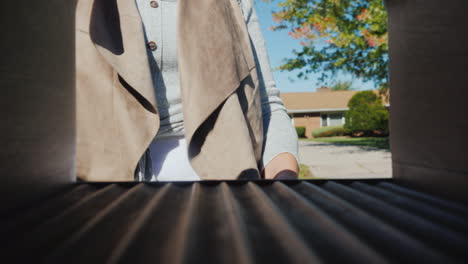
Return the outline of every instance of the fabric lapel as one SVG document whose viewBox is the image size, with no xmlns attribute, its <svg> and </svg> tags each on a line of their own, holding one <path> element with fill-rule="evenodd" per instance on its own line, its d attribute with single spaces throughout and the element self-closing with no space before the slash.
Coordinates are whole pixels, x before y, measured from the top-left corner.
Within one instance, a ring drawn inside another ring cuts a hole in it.
<svg viewBox="0 0 468 264">
<path fill-rule="evenodd" d="M 178 25 L 177 34 L 179 70 L 183 104 L 185 133 L 189 158 L 193 167 L 202 179 L 234 179 L 240 177 L 259 177 L 257 162 L 260 160 L 263 140 L 261 116 L 261 108 L 255 64 L 247 28 L 239 6 L 236 0 L 178 0 Z"/>
<path fill-rule="evenodd" d="M 178 28 L 177 36 L 179 69 L 183 99 L 184 115 L 184 125 L 186 132 L 187 142 L 190 142 L 195 132 L 204 121 L 238 88 L 241 81 L 249 75 L 250 71 L 255 65 L 252 56 L 247 56 L 251 51 L 247 31 L 241 12 L 236 2 L 229 0 L 178 0 Z"/>
<path fill-rule="evenodd" d="M 113 67 L 122 78 L 146 100 L 150 103 L 155 113 L 157 108 L 146 48 L 143 27 L 136 4 L 134 0 L 103 0 L 101 1 L 95 1 L 92 10 L 90 28 L 90 36 L 96 47 L 102 55 Z"/>
</svg>

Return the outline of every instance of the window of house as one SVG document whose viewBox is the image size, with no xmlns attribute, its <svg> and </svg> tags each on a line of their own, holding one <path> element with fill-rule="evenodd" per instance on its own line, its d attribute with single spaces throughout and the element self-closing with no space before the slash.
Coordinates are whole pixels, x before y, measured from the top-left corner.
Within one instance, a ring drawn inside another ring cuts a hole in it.
<svg viewBox="0 0 468 264">
<path fill-rule="evenodd" d="M 329 125 L 332 126 L 339 126 L 343 125 L 343 114 L 341 113 L 337 113 L 339 114 L 330 114 L 328 115 L 329 119 Z"/>
<path fill-rule="evenodd" d="M 325 114 L 321 114 L 321 127 L 334 126 L 342 126 L 344 123 L 344 114 L 342 113 L 329 113 Z"/>
<path fill-rule="evenodd" d="M 323 127 L 327 127 L 328 125 L 328 115 L 324 114 L 325 115 L 321 115 L 321 126 Z"/>
</svg>

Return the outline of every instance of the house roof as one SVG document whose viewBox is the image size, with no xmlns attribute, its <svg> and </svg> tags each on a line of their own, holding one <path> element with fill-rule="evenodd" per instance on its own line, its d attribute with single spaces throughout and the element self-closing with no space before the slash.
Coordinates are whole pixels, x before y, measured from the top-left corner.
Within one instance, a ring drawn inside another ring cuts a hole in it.
<svg viewBox="0 0 468 264">
<path fill-rule="evenodd" d="M 352 96 L 360 91 L 326 91 L 324 92 L 308 92 L 286 93 L 281 93 L 280 96 L 289 112 L 302 112 L 306 110 L 310 112 L 331 111 L 346 110 L 348 109 L 347 105 Z M 383 103 L 388 104 L 388 101 Z"/>
</svg>

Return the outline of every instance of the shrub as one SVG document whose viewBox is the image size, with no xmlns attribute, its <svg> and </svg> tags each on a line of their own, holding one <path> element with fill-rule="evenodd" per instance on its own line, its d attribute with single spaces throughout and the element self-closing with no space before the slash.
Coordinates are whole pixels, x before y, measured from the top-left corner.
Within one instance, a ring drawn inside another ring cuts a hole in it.
<svg viewBox="0 0 468 264">
<path fill-rule="evenodd" d="M 312 132 L 312 135 L 314 138 L 325 137 L 342 136 L 346 134 L 345 131 L 345 129 L 341 126 L 332 126 L 328 127 L 324 127 L 317 129 Z"/>
<path fill-rule="evenodd" d="M 354 135 L 364 136 L 373 135 L 388 135 L 388 126 L 389 114 L 387 109 L 383 105 L 379 97 L 372 91 L 363 91 L 355 94 L 348 103 L 349 110 L 345 114 L 345 119 L 346 121 L 344 127 L 350 133 Z"/>
<path fill-rule="evenodd" d="M 304 138 L 305 136 L 305 127 L 295 127 L 297 134 L 299 138 Z"/>
</svg>

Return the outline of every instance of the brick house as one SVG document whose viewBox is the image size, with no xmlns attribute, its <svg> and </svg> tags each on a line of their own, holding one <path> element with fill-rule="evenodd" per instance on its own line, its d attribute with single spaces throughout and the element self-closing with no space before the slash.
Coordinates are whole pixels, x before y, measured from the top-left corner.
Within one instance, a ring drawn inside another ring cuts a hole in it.
<svg viewBox="0 0 468 264">
<path fill-rule="evenodd" d="M 348 110 L 347 104 L 351 97 L 359 91 L 333 91 L 326 87 L 317 88 L 317 92 L 281 93 L 281 99 L 282 99 L 295 127 L 306 127 L 305 134 L 307 138 L 312 138 L 312 131 L 318 128 L 330 126 L 339 126 L 345 123 L 344 113 Z M 384 102 L 386 107 L 389 107 L 388 102 Z"/>
</svg>

